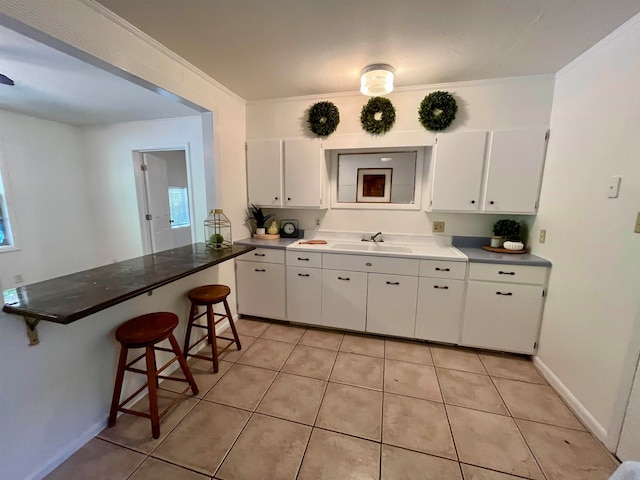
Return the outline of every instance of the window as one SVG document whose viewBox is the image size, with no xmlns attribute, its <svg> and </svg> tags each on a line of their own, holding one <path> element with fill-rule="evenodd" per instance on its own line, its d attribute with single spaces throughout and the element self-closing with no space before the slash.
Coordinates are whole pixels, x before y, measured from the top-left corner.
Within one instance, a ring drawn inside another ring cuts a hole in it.
<svg viewBox="0 0 640 480">
<path fill-rule="evenodd" d="M 171 221 L 171 228 L 181 228 L 190 226 L 190 220 L 188 198 L 187 187 L 174 187 L 170 186 L 168 189 Z"/>
<path fill-rule="evenodd" d="M 8 200 L 8 184 L 5 182 L 7 177 L 2 164 L 2 158 L 0 158 L 0 250 L 14 246 L 14 236 L 12 232 L 10 218 L 9 219 Z"/>
</svg>

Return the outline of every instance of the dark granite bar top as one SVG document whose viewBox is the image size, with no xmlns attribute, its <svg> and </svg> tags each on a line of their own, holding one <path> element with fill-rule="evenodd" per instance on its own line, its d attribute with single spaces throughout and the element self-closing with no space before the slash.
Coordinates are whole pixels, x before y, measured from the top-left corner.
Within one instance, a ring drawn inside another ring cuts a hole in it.
<svg viewBox="0 0 640 480">
<path fill-rule="evenodd" d="M 16 295 L 6 299 L 3 309 L 4 312 L 57 323 L 68 324 L 182 278 L 256 249 L 250 246 L 233 246 L 227 249 L 215 250 L 207 249 L 204 243 L 198 243 L 103 266 L 16 288 Z"/>
</svg>

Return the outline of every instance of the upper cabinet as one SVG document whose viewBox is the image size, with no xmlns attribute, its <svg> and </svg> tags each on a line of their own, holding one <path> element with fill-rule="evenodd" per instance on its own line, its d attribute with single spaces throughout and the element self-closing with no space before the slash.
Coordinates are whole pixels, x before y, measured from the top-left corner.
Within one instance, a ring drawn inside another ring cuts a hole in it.
<svg viewBox="0 0 640 480">
<path fill-rule="evenodd" d="M 247 171 L 249 203 L 260 206 L 271 207 L 324 208 L 324 188 L 327 171 L 320 139 L 299 138 L 282 140 L 276 139 L 247 141 Z"/>
<path fill-rule="evenodd" d="M 443 133 L 437 135 L 433 155 L 433 162 L 431 184 L 431 195 L 428 207 L 429 211 L 445 211 L 532 214 L 536 213 L 548 135 L 546 128 L 527 128 L 529 129 Z"/>
</svg>

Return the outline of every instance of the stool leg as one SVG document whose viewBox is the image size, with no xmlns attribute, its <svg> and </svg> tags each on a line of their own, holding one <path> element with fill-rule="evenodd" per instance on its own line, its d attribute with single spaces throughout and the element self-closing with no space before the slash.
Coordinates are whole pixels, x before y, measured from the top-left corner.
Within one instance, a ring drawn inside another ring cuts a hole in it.
<svg viewBox="0 0 640 480">
<path fill-rule="evenodd" d="M 154 367 L 155 363 L 155 351 L 153 346 L 146 346 L 146 362 L 149 394 L 148 395 L 153 438 L 157 439 L 160 435 L 158 402 L 156 381 L 157 383 L 157 372 Z"/>
<path fill-rule="evenodd" d="M 197 395 L 199 392 L 197 385 L 194 379 L 186 361 L 179 347 L 178 343 L 173 334 L 170 334 L 169 340 L 175 353 L 181 368 L 191 388 L 193 395 Z"/>
<path fill-rule="evenodd" d="M 212 304 L 207 304 L 207 314 L 208 334 L 210 339 L 212 354 L 213 363 L 213 367 L 214 373 L 217 373 L 219 368 L 218 361 L 217 343 L 215 329 L 215 320 L 214 315 L 213 308 Z"/>
<path fill-rule="evenodd" d="M 108 426 L 110 427 L 114 426 L 116 422 L 116 418 L 119 407 L 121 391 L 122 389 L 126 363 L 128 352 L 128 348 L 124 347 L 121 347 L 114 389 L 108 422 Z"/>
<path fill-rule="evenodd" d="M 189 316 L 184 344 L 183 353 L 185 357 L 188 357 L 188 353 L 190 348 L 190 339 L 194 318 L 197 313 L 197 306 L 193 303 L 191 303 L 190 313 Z"/>
<path fill-rule="evenodd" d="M 241 345 L 239 337 L 236 330 L 231 312 L 227 301 L 225 297 L 225 299 L 223 302 L 225 310 L 232 332 L 234 338 L 237 346 L 237 350 L 241 350 Z"/>
</svg>

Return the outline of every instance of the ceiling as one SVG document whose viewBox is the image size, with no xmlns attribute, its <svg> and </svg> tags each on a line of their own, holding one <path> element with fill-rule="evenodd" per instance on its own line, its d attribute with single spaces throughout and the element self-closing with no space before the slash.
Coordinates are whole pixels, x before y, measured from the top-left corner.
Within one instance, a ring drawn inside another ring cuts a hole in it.
<svg viewBox="0 0 640 480">
<path fill-rule="evenodd" d="M 0 72 L 13 80 L 16 86 L 0 85 L 0 109 L 78 126 L 86 125 L 198 115 L 198 111 L 73 57 L 0 25 Z"/>
<path fill-rule="evenodd" d="M 164 45 L 246 100 L 358 91 L 360 69 L 371 63 L 388 63 L 396 68 L 396 86 L 400 87 L 485 79 L 555 73 L 604 37 L 640 11 L 640 0 L 242 0 L 96 0 L 103 5 Z"/>
</svg>

